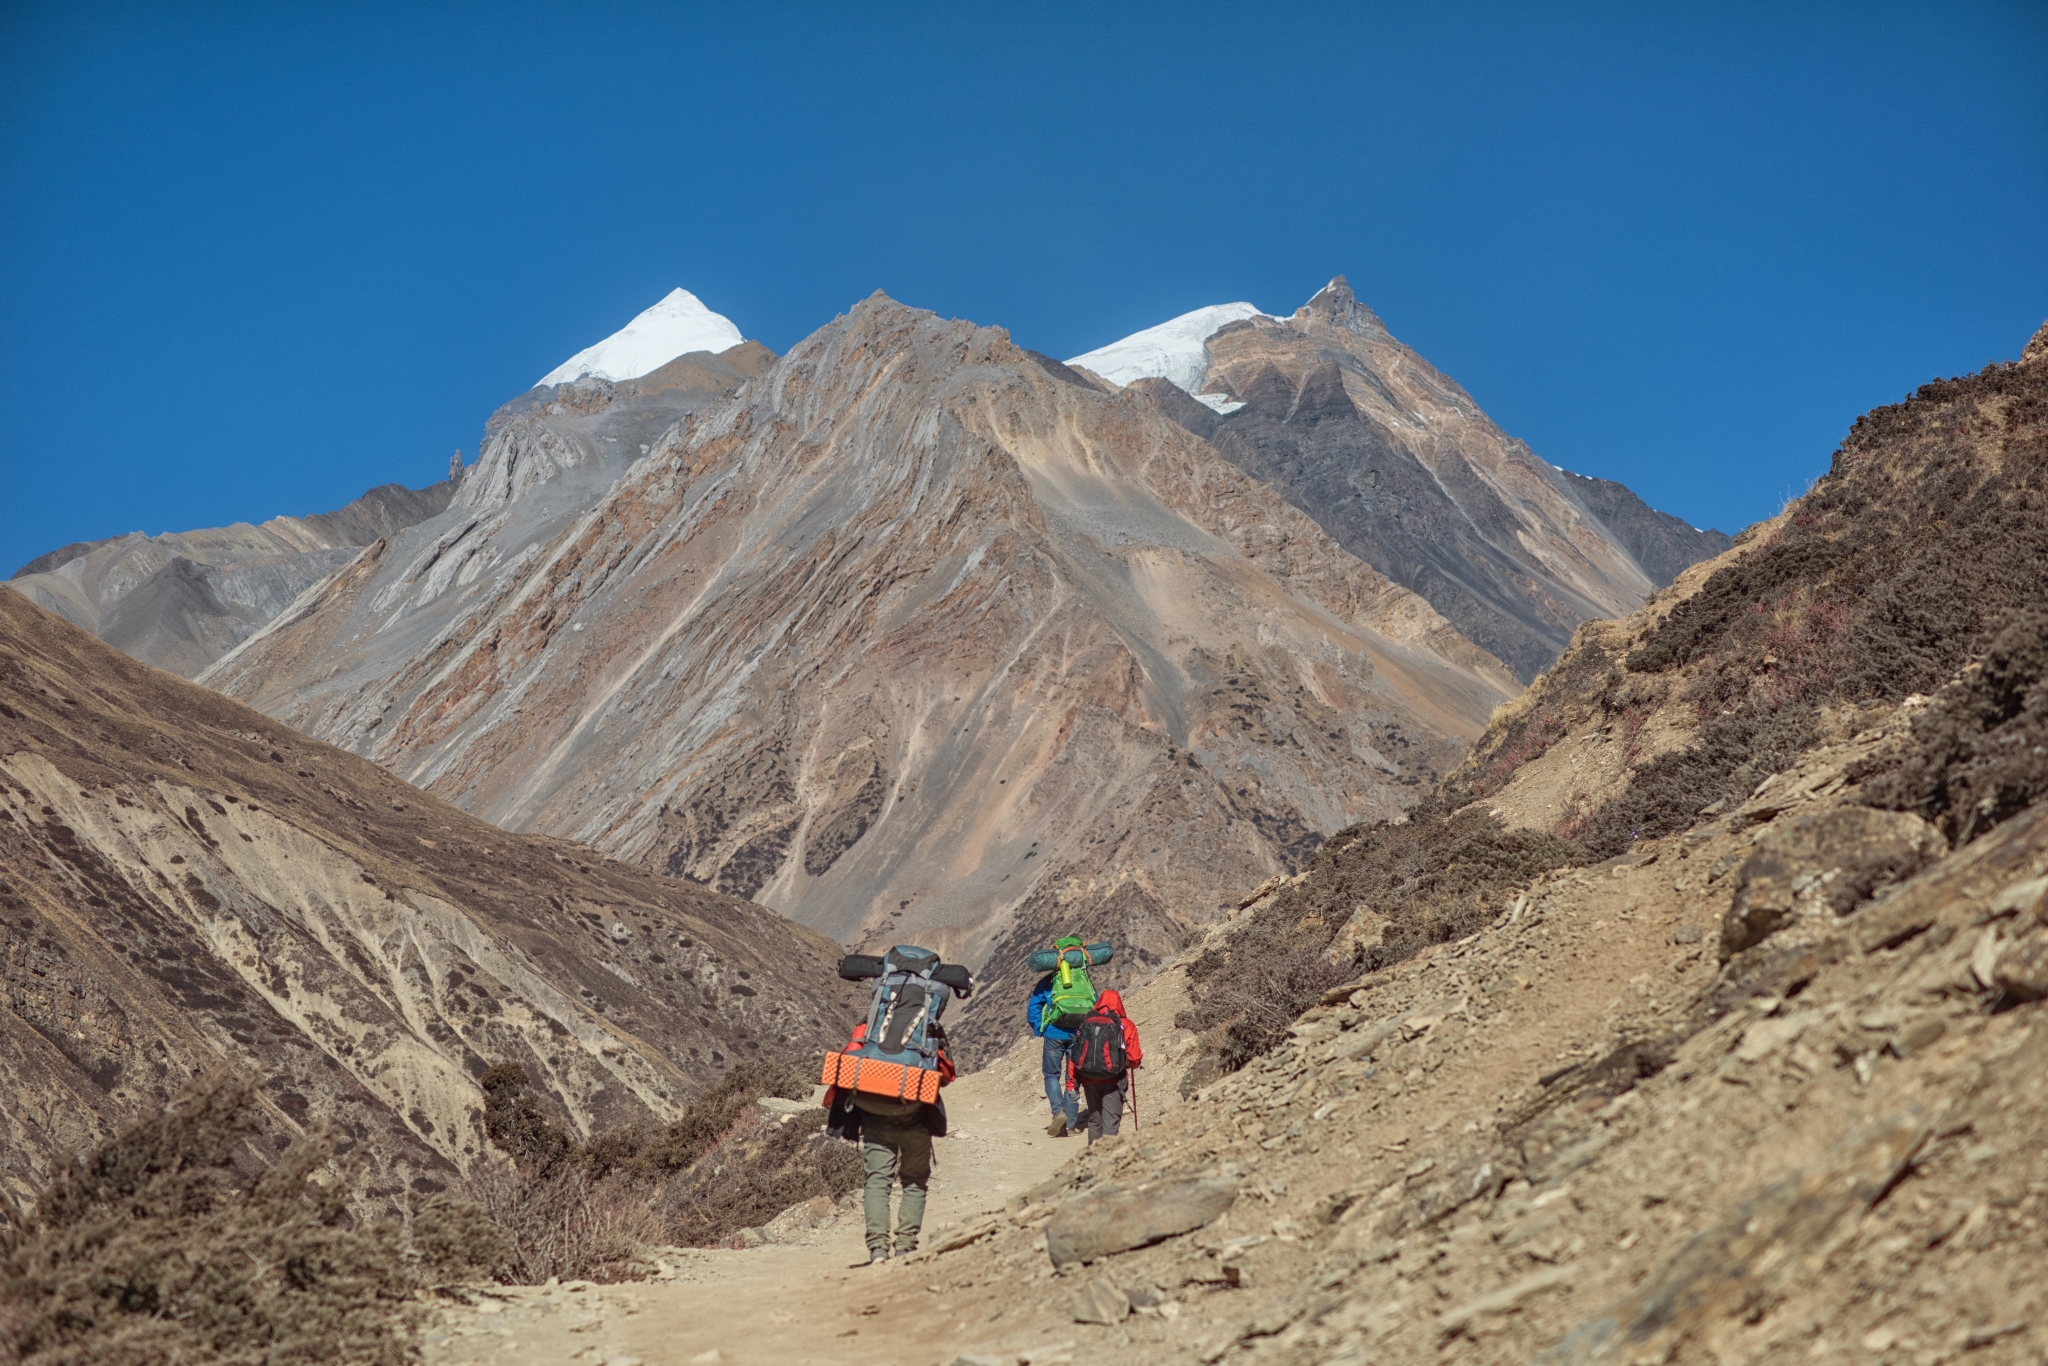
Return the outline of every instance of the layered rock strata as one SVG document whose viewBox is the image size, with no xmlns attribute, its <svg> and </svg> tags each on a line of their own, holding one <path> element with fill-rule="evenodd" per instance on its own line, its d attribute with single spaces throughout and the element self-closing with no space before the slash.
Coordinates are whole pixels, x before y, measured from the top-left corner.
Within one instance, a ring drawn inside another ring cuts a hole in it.
<svg viewBox="0 0 2048 1366">
<path fill-rule="evenodd" d="M 374 489 L 336 512 L 188 532 L 128 536 L 70 545 L 36 558 L 16 572 L 7 586 L 133 656 L 187 677 L 196 675 L 291 604 L 299 595 L 352 560 L 362 547 L 446 510 L 459 482 L 459 468 L 452 468 L 449 480 L 416 490 L 393 484 Z"/>
<path fill-rule="evenodd" d="M 2048 1347 L 2048 1283 L 2038 1273 L 2048 1204 L 2048 727 L 2048 328 L 2012 363 L 1931 385 L 1858 421 L 1816 489 L 1627 619 L 1588 624 L 1556 671 L 1499 717 L 1467 765 L 1401 830 L 1483 814 L 1604 844 L 1523 882 L 1470 932 L 1336 977 L 1269 1048 L 1232 1075 L 1190 1070 L 1192 1097 L 1143 1133 L 1092 1148 L 1009 1212 L 954 1232 L 914 1288 L 1003 1285 L 1077 1244 L 1097 1253 L 1085 1293 L 1063 1302 L 1019 1294 L 933 1346 L 973 1353 L 1108 1319 L 1130 1359 L 1326 1366 L 1465 1360 L 1553 1363 L 2036 1362 Z M 1353 834 L 1209 937 L 1213 953 L 1270 950 L 1273 926 L 1335 928 L 1350 913 L 1398 923 L 1414 911 L 1404 884 L 1363 905 L 1343 860 Z M 1116 1228 L 1131 1194 L 1202 1181 L 1231 1183 L 1235 1200 L 1198 1231 L 1143 1245 Z M 1219 1033 L 1229 1022 L 1198 980 L 1190 1025 Z M 1453 887 L 1476 839 L 1413 879 Z"/>
<path fill-rule="evenodd" d="M 1113 934 L 1140 963 L 1157 961 L 1264 878 L 1297 865 L 1326 833 L 1359 819 L 1393 815 L 1453 762 L 1514 681 L 1422 600 L 1374 571 L 1136 392 L 1121 393 L 1012 345 L 1002 331 L 946 322 L 875 296 L 663 439 L 586 513 L 509 537 L 503 521 L 552 502 L 575 466 L 530 490 L 517 485 L 521 461 L 559 458 L 506 440 L 466 481 L 463 505 L 375 550 L 206 676 L 209 683 L 358 752 L 504 826 L 570 835 L 648 867 L 758 899 L 848 943 L 915 938 L 992 972 L 1000 1011 L 1014 1010 L 1023 950 L 1062 925 Z"/>
<path fill-rule="evenodd" d="M 1140 380 L 1173 416 L 1307 514 L 1337 542 L 1426 599 L 1461 632 L 1508 663 L 1525 682 L 1550 665 L 1582 620 L 1625 615 L 1689 564 L 1727 549 L 1729 538 L 1654 511 L 1620 484 L 1572 475 L 1545 462 L 1497 427 L 1461 387 L 1397 340 L 1339 276 L 1287 319 L 1256 315 L 1225 324 L 1205 341 L 1206 371 L 1191 402 L 1161 379 Z"/>
<path fill-rule="evenodd" d="M 335 512 L 194 531 L 76 543 L 38 557 L 15 573 L 8 586 L 136 658 L 193 678 L 370 547 L 455 508 L 492 514 L 544 483 L 554 483 L 551 499 L 529 506 L 559 519 L 586 508 L 677 419 L 717 400 L 775 357 L 757 342 L 743 342 L 723 351 L 682 354 L 651 372 L 623 382 L 594 377 L 538 387 L 503 406 L 487 421 L 478 463 L 464 470 L 456 453 L 447 480 L 418 490 L 383 485 Z"/>
<path fill-rule="evenodd" d="M 306 1126 L 331 1123 L 367 1159 L 367 1193 L 383 1201 L 439 1188 L 484 1153 L 478 1078 L 490 1062 L 521 1061 L 548 1094 L 550 1107 L 579 1132 L 668 1119 L 725 1069 L 761 1057 L 813 1052 L 841 1039 L 847 1011 L 827 941 L 752 904 L 609 861 L 567 841 L 508 834 L 407 785 L 366 760 L 306 738 L 238 704 L 130 659 L 16 595 L 0 594 L 0 1148 L 0 1180 L 17 1195 L 43 1186 L 55 1162 L 169 1101 L 194 1077 L 230 1066 L 263 1078 L 264 1129 L 254 1152 L 279 1151 Z"/>
</svg>

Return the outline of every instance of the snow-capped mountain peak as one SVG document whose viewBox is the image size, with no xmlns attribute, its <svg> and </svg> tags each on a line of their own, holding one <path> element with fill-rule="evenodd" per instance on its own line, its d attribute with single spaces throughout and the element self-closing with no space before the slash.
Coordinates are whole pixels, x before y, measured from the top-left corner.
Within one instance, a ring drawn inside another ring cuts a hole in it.
<svg viewBox="0 0 2048 1366">
<path fill-rule="evenodd" d="M 1115 384 L 1124 385 L 1144 377 L 1162 377 L 1197 397 L 1208 370 L 1207 340 L 1229 323 L 1268 315 L 1246 301 L 1203 307 L 1066 361 L 1071 365 L 1084 367 Z"/>
<path fill-rule="evenodd" d="M 736 326 L 727 318 L 706 308 L 696 296 L 679 287 L 630 321 L 623 329 L 578 353 L 538 381 L 543 386 L 557 385 L 589 375 L 620 382 L 646 375 L 679 356 L 694 351 L 721 352 L 745 340 Z"/>
</svg>

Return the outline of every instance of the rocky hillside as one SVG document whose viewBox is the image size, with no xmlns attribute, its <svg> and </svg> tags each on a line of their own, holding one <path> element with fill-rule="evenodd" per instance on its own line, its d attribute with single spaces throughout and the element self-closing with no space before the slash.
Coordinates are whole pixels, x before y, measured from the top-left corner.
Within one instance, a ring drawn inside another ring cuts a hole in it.
<svg viewBox="0 0 2048 1366">
<path fill-rule="evenodd" d="M 334 1124 L 367 1155 L 371 1195 L 434 1190 L 483 1152 L 479 1079 L 489 1061 L 521 1061 L 576 1132 L 668 1118 L 737 1062 L 815 1051 L 842 1037 L 847 1011 L 829 943 L 753 904 L 606 860 L 567 841 L 508 834 L 407 785 L 364 759 L 303 737 L 245 707 L 130 659 L 15 594 L 0 594 L 0 1092 L 0 1178 L 16 1195 L 43 1185 L 53 1161 L 158 1108 L 195 1077 L 228 1065 L 264 1078 L 265 1144 L 279 1151 L 307 1126 Z"/>
<path fill-rule="evenodd" d="M 1654 511 L 1622 485 L 1569 474 L 1544 462 L 1498 428 L 1461 387 L 1397 340 L 1339 277 L 1287 319 L 1256 315 L 1223 325 L 1207 338 L 1197 403 L 1159 379 L 1137 381 L 1158 394 L 1166 410 L 1246 472 L 1271 486 L 1341 545 L 1424 598 L 1465 635 L 1509 664 L 1524 682 L 1551 665 L 1581 621 L 1625 615 L 1689 564 L 1727 549 L 1729 538 Z"/>
<path fill-rule="evenodd" d="M 1482 800 L 1510 824 L 1555 830 L 1604 858 L 1647 836 L 1679 832 L 1734 805 L 1816 745 L 1842 740 L 1960 677 L 1992 678 L 2006 649 L 2040 632 L 2038 620 L 2022 614 L 2048 604 L 2048 372 L 2037 340 L 2024 361 L 1926 385 L 1909 399 L 1860 418 L 1816 487 L 1777 518 L 1749 530 L 1730 554 L 1694 568 L 1633 618 L 1587 625 L 1550 675 L 1497 718 L 1446 789 L 1449 801 Z M 2010 719 L 1986 722 L 1991 734 L 1944 740 L 1970 756 L 1962 789 L 1921 793 L 1905 775 L 1886 788 L 1887 800 L 1942 823 L 1953 837 L 1984 821 L 1956 804 L 1996 813 L 2033 799 L 2033 789 L 2008 789 L 1997 755 L 2026 756 L 2034 740 Z M 1986 705 L 2018 715 L 2024 708 L 2017 694 Z"/>
<path fill-rule="evenodd" d="M 537 387 L 497 410 L 487 422 L 478 467 L 464 471 L 457 451 L 445 481 L 415 491 L 396 484 L 377 487 L 338 511 L 205 530 L 124 537 L 69 545 L 38 557 L 16 572 L 8 586 L 134 657 L 187 677 L 195 677 L 369 547 L 456 508 L 494 508 L 572 468 L 584 477 L 557 483 L 557 517 L 588 507 L 619 472 L 680 417 L 715 401 L 775 357 L 757 342 L 742 342 L 719 354 L 696 352 L 677 356 L 651 373 L 617 383 L 601 378 Z"/>
<path fill-rule="evenodd" d="M 415 491 L 396 484 L 376 488 L 335 512 L 197 531 L 129 536 L 69 545 L 36 558 L 15 573 L 7 586 L 136 658 L 187 677 L 194 676 L 265 624 L 305 591 L 353 559 L 360 548 L 445 511 L 460 479 L 459 460 L 451 460 L 450 479 Z"/>
<path fill-rule="evenodd" d="M 1097 1148 L 1008 1214 L 956 1235 L 917 1284 L 999 1286 L 1046 1262 L 1069 1267 L 1066 1295 L 1018 1314 L 1012 1343 L 1065 1328 L 1133 1360 L 1298 1362 L 2037 1362 L 2048 1349 L 2048 1283 L 2038 1274 L 2048 1196 L 2048 733 L 2048 328 L 2015 363 L 1935 384 L 1858 422 L 1815 490 L 1629 618 L 1585 626 L 1557 669 L 1497 721 L 1468 763 L 1406 822 L 1347 831 L 1298 878 L 1266 890 L 1192 961 L 1189 1022 L 1214 1050 L 1265 1002 L 1240 990 L 1328 974 L 1290 1024 L 1249 1037 L 1241 1069 L 1209 1080 L 1139 1144 Z M 1293 962 L 1293 976 L 1258 976 L 1275 954 Z"/>
<path fill-rule="evenodd" d="M 450 513 L 380 547 L 208 674 L 207 681 L 508 827 L 569 835 L 655 870 L 756 898 L 849 943 L 914 938 L 990 971 L 975 1007 L 1015 1030 L 1023 952 L 1063 925 L 1111 935 L 1142 963 L 1161 961 L 1264 878 L 1295 868 L 1325 835 L 1360 819 L 1391 817 L 1450 768 L 1514 681 L 1417 596 L 1385 579 L 1135 391 L 1118 392 L 1011 344 L 1004 333 L 904 308 L 876 295 L 662 440 L 586 514 L 545 521 L 575 467 L 523 484 L 554 448 L 510 425 L 493 441 Z"/>
</svg>

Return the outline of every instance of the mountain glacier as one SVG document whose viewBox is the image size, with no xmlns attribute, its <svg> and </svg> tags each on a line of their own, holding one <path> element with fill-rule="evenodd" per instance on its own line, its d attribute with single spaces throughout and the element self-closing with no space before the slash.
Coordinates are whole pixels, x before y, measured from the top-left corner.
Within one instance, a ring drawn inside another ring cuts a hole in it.
<svg viewBox="0 0 2048 1366">
<path fill-rule="evenodd" d="M 1143 378 L 1163 378 L 1225 414 L 1243 405 L 1232 400 L 1200 393 L 1210 367 L 1206 344 L 1209 338 L 1230 323 L 1270 316 L 1245 301 L 1200 308 L 1071 359 L 1065 363 L 1084 368 L 1120 387 Z"/>
<path fill-rule="evenodd" d="M 537 381 L 540 386 L 554 386 L 587 377 L 621 381 L 642 377 L 680 356 L 692 352 L 722 352 L 744 341 L 739 329 L 727 318 L 708 309 L 695 295 L 679 287 L 609 337 L 581 351 Z"/>
</svg>

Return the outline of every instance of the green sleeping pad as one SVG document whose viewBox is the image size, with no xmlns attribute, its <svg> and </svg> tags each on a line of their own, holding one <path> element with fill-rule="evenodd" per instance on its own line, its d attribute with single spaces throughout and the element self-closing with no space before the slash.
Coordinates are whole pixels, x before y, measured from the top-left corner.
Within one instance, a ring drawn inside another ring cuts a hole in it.
<svg viewBox="0 0 2048 1366">
<path fill-rule="evenodd" d="M 1067 951 L 1072 957 L 1069 962 L 1076 967 L 1087 967 L 1109 962 L 1114 952 L 1111 943 L 1103 942 L 1088 945 L 1083 949 L 1071 949 Z M 1027 961 L 1030 971 L 1042 973 L 1053 971 L 1059 964 L 1059 951 L 1049 948 L 1033 952 Z"/>
</svg>

